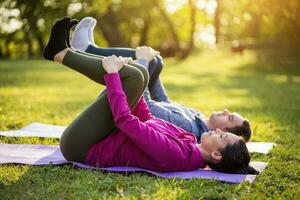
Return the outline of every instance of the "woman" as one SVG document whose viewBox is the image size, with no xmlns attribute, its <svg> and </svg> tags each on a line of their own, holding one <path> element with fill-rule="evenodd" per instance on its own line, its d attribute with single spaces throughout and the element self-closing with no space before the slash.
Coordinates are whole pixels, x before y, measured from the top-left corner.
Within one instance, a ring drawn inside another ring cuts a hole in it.
<svg viewBox="0 0 300 200">
<path fill-rule="evenodd" d="M 249 166 L 250 156 L 244 140 L 235 135 L 218 130 L 205 133 L 201 138 L 201 145 L 197 144 L 195 136 L 168 122 L 155 118 L 151 115 L 142 95 L 149 81 L 148 71 L 143 67 L 133 63 L 127 58 L 111 56 L 105 58 L 92 56 L 83 52 L 78 52 L 68 47 L 66 40 L 71 22 L 70 18 L 66 17 L 56 22 L 52 29 L 49 41 L 44 51 L 45 58 L 60 63 L 77 71 L 100 84 L 106 85 L 107 90 L 83 111 L 65 130 L 60 141 L 60 147 L 65 159 L 101 167 L 114 166 L 133 166 L 161 172 L 180 171 L 187 171 L 205 167 L 208 163 L 211 168 L 221 172 L 238 173 L 257 173 L 254 169 Z M 150 60 L 156 56 L 156 52 L 144 46 L 137 54 L 140 59 Z"/>
<path fill-rule="evenodd" d="M 200 142 L 201 135 L 209 130 L 215 130 L 218 128 L 224 131 L 227 131 L 243 137 L 247 141 L 249 141 L 251 136 L 251 130 L 249 121 L 238 113 L 228 111 L 227 109 L 217 112 L 212 112 L 210 116 L 207 118 L 200 112 L 196 109 L 190 108 L 169 100 L 165 89 L 159 77 L 163 67 L 163 60 L 158 54 L 151 62 L 138 61 L 148 69 L 149 75 L 149 81 L 148 88 L 143 95 L 152 115 L 169 122 L 189 132 L 193 133 L 196 137 L 198 142 Z M 71 38 L 71 44 L 75 49 L 96 55 L 107 56 L 113 55 L 136 58 L 136 49 L 126 48 L 107 48 L 99 47 L 94 43 L 93 31 L 97 21 L 91 17 L 85 17 L 77 24 Z"/>
</svg>

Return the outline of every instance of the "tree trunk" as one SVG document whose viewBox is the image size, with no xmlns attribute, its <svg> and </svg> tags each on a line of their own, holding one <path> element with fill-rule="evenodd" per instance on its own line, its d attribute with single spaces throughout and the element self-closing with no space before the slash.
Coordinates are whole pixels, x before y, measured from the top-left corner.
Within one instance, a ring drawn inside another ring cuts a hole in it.
<svg viewBox="0 0 300 200">
<path fill-rule="evenodd" d="M 249 30 L 251 36 L 257 39 L 259 39 L 261 36 L 260 32 L 261 28 L 260 29 L 261 25 L 260 27 L 261 23 L 261 15 L 260 17 L 257 13 L 253 12 L 251 13 L 252 19 L 251 23 L 252 21 L 252 23 Z M 256 28 L 251 28 L 251 27 L 255 27 Z"/>
<path fill-rule="evenodd" d="M 2 42 L 0 42 L 0 58 L 3 58 L 4 54 L 3 56 L 3 51 L 2 48 L 3 50 L 2 46 Z"/>
<path fill-rule="evenodd" d="M 174 25 L 168 15 L 166 11 L 163 6 L 162 6 L 158 0 L 155 0 L 153 1 L 154 3 L 158 8 L 163 19 L 167 25 L 169 30 L 170 30 L 171 35 L 174 43 L 175 45 L 176 51 L 179 52 L 181 51 L 181 48 L 178 36 L 175 30 Z"/>
<path fill-rule="evenodd" d="M 40 51 L 42 55 L 43 49 L 44 51 L 45 45 L 42 37 L 42 33 L 40 32 L 36 34 L 36 38 L 38 42 Z"/>
<path fill-rule="evenodd" d="M 148 33 L 150 25 L 150 20 L 148 19 L 147 18 L 144 22 L 144 26 L 141 32 L 140 43 L 139 41 L 139 46 L 146 45 L 148 36 Z"/>
<path fill-rule="evenodd" d="M 34 21 L 30 21 L 30 32 L 34 33 L 33 34 L 33 38 L 37 40 L 39 46 L 40 52 L 41 55 L 43 51 L 45 46 L 42 35 L 42 33 L 39 29 L 35 20 Z"/>
<path fill-rule="evenodd" d="M 215 34 L 215 39 L 216 37 L 215 43 L 217 44 L 219 43 L 220 35 L 220 29 L 221 27 L 220 18 L 222 10 L 221 5 L 222 7 L 221 2 L 223 0 L 216 0 L 217 4 L 217 6 L 215 12 L 214 18 Z"/>
<path fill-rule="evenodd" d="M 8 37 L 6 41 L 5 40 L 6 51 L 5 56 L 6 58 L 10 58 L 11 57 L 11 53 L 9 49 L 9 46 L 10 40 Z"/>
<path fill-rule="evenodd" d="M 26 41 L 28 48 L 28 55 L 30 59 L 31 57 L 32 59 L 33 55 L 32 43 L 29 36 L 29 32 L 25 32 L 24 36 L 24 40 Z"/>
<path fill-rule="evenodd" d="M 184 51 L 181 58 L 183 59 L 187 57 L 193 49 L 194 47 L 194 35 L 196 23 L 196 9 L 195 0 L 190 0 L 188 1 L 189 5 L 191 14 L 190 17 L 190 25 L 191 23 L 190 31 L 189 40 L 187 48 Z"/>
<path fill-rule="evenodd" d="M 295 30 L 297 39 L 300 40 L 300 2 L 298 1 L 297 3 L 295 15 L 293 20 L 292 21 L 294 25 L 295 29 L 293 30 Z"/>
<path fill-rule="evenodd" d="M 114 15 L 116 14 L 113 11 L 111 6 L 110 6 L 107 11 L 101 18 L 101 19 L 98 24 L 102 32 L 104 37 L 110 46 L 112 47 L 129 46 L 129 42 L 127 41 L 126 40 L 121 32 L 118 27 L 118 23 Z"/>
</svg>

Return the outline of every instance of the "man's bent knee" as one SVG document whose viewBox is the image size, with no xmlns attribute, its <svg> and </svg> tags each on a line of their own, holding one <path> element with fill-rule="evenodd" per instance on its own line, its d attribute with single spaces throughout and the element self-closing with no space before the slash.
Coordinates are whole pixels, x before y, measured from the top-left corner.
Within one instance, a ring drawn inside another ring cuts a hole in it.
<svg viewBox="0 0 300 200">
<path fill-rule="evenodd" d="M 163 58 L 159 55 L 158 55 L 154 58 L 156 58 L 156 65 L 160 72 L 162 70 L 164 62 L 163 64 Z"/>
</svg>

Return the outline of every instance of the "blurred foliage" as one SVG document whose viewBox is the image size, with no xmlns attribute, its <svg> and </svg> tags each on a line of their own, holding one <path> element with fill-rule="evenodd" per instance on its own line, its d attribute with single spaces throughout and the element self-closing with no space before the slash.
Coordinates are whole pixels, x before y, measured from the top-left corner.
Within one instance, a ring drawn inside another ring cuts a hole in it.
<svg viewBox="0 0 300 200">
<path fill-rule="evenodd" d="M 214 26 L 216 42 L 222 44 L 237 40 L 243 43 L 248 48 L 254 48 L 282 46 L 297 48 L 300 43 L 300 0 L 294 0 L 285 1 L 279 0 L 154 0 L 68 0 L 1 0 L 0 5 L 0 57 L 12 58 L 17 57 L 31 57 L 40 55 L 48 39 L 51 27 L 56 20 L 67 15 L 79 19 L 90 15 L 98 20 L 95 30 L 95 40 L 99 46 L 118 46 L 135 47 L 141 45 L 148 45 L 160 50 L 163 56 L 177 56 L 183 58 L 187 56 L 196 45 L 202 45 L 205 39 L 199 40 L 199 36 L 207 26 Z"/>
<path fill-rule="evenodd" d="M 255 42 L 274 43 L 274 42 L 284 44 L 295 44 L 294 42 L 300 43 L 300 0 L 289 0 L 287 1 L 277 0 L 225 0 L 222 3 L 223 9 L 221 17 L 221 22 L 224 27 L 221 32 L 221 34 L 225 40 L 240 38 L 251 40 Z"/>
</svg>

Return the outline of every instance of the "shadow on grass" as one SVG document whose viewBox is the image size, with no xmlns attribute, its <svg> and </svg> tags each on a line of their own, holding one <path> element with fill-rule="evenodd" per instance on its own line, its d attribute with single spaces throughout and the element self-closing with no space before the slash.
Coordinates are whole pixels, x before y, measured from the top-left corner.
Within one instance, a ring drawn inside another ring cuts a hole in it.
<svg viewBox="0 0 300 200">
<path fill-rule="evenodd" d="M 1 87 L 12 86 L 20 86 L 24 85 L 24 81 L 29 81 L 26 79 L 30 78 L 29 80 L 35 83 L 35 82 L 40 83 L 43 81 L 41 80 L 43 76 L 36 76 L 36 75 L 48 73 L 59 73 L 62 69 L 57 67 L 53 67 L 56 65 L 54 64 L 49 62 L 49 63 L 42 60 L 34 60 L 36 61 L 28 60 L 21 61 L 17 60 L 7 60 L 9 61 L 4 61 L 1 63 L 0 72 L 0 83 Z M 33 65 L 31 64 L 34 63 Z"/>
<path fill-rule="evenodd" d="M 287 126 L 295 128 L 295 126 L 299 125 L 300 111 L 299 102 L 300 104 L 300 59 L 290 61 L 294 65 L 289 65 L 285 59 L 276 57 L 268 63 L 264 59 L 263 61 L 259 60 L 257 62 L 248 64 L 241 66 L 237 69 L 238 73 L 230 76 L 228 83 L 222 84 L 221 88 L 236 89 L 246 89 L 251 97 L 253 97 L 259 101 L 261 105 L 259 112 L 270 117 L 283 126 Z M 281 62 L 277 62 L 278 59 L 283 61 Z"/>
<path fill-rule="evenodd" d="M 260 115 L 265 116 L 281 126 L 291 128 L 295 131 L 299 127 L 300 109 L 300 59 L 294 57 L 282 56 L 275 54 L 271 54 L 266 56 L 260 55 L 258 59 L 254 62 L 241 65 L 234 69 L 232 73 L 221 78 L 212 73 L 203 73 L 199 74 L 188 72 L 189 79 L 194 81 L 197 84 L 187 85 L 184 83 L 166 83 L 165 85 L 170 93 L 188 93 L 188 95 L 202 91 L 205 93 L 207 86 L 216 90 L 222 95 L 232 96 L 232 98 L 245 98 L 249 97 L 249 100 L 246 100 L 244 105 L 233 106 L 232 109 L 237 110 L 242 113 L 250 113 L 253 115 Z M 251 98 L 259 102 L 259 105 L 249 107 L 248 102 L 251 106 Z M 245 92 L 241 94 L 236 94 L 234 93 L 239 90 Z M 269 57 L 273 55 L 273 60 Z M 203 85 L 203 83 L 207 83 L 209 85 Z"/>
<path fill-rule="evenodd" d="M 299 55 L 300 51 L 282 50 L 276 50 L 278 51 L 270 50 L 263 50 L 259 51 L 255 51 L 257 63 L 248 68 L 242 68 L 244 72 L 245 71 L 253 71 L 257 73 L 270 74 L 284 75 L 291 76 L 300 76 L 300 62 Z"/>
<path fill-rule="evenodd" d="M 49 199 L 90 199 L 127 198 L 135 198 L 139 199 L 152 198 L 156 199 L 167 198 L 177 198 L 181 199 L 192 198 L 199 198 L 201 197 L 222 199 L 232 197 L 230 190 L 234 185 L 225 183 L 219 184 L 211 180 L 206 180 L 192 179 L 188 180 L 176 179 L 165 179 L 139 172 L 129 173 L 120 173 L 86 169 L 78 168 L 68 164 L 58 166 L 53 165 L 43 166 L 26 166 L 27 170 L 18 181 L 10 185 L 3 186 L 1 199 L 18 199 L 22 198 Z M 12 169 L 19 166 L 10 164 L 1 167 L 6 167 Z M 219 193 L 215 193 L 216 189 Z"/>
</svg>

